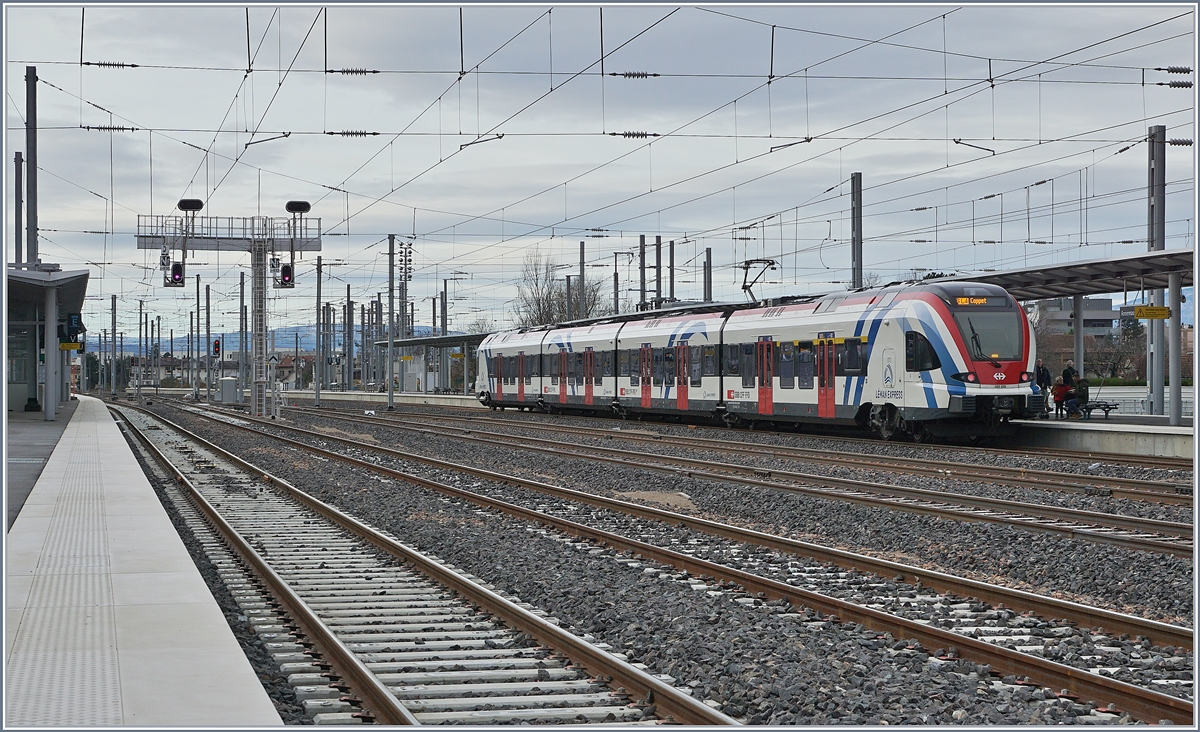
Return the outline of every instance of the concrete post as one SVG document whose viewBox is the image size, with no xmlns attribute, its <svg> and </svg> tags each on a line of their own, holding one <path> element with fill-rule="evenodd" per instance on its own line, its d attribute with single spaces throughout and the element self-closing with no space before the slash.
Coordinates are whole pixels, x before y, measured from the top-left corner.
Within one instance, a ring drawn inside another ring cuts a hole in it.
<svg viewBox="0 0 1200 732">
<path fill-rule="evenodd" d="M 711 302 L 713 299 L 712 259 L 711 247 L 706 247 L 706 254 L 704 266 L 704 302 Z"/>
<path fill-rule="evenodd" d="M 579 250 L 579 267 L 578 282 L 580 295 L 579 296 L 579 302 L 580 306 L 578 311 L 582 319 L 588 317 L 586 288 L 585 281 L 585 242 L 581 240 Z"/>
<path fill-rule="evenodd" d="M 618 254 L 614 251 L 613 291 L 613 315 L 620 313 L 619 287 L 618 262 Z"/>
<path fill-rule="evenodd" d="M 55 421 L 55 414 L 57 407 L 57 393 L 59 357 L 57 331 L 57 287 L 45 287 L 44 324 L 44 374 L 42 407 L 45 421 Z"/>
<path fill-rule="evenodd" d="M 1168 274 L 1169 300 L 1171 313 L 1168 328 L 1168 336 L 1169 422 L 1171 426 L 1182 426 L 1182 409 L 1181 316 L 1182 300 L 1181 289 L 1182 277 L 1179 272 Z"/>
<path fill-rule="evenodd" d="M 854 172 L 851 177 L 851 215 L 852 237 L 851 247 L 852 269 L 852 289 L 860 289 L 863 285 L 862 230 L 862 172 Z"/>
<path fill-rule="evenodd" d="M 668 294 L 670 302 L 675 303 L 675 277 L 674 266 L 675 240 L 669 241 L 668 254 L 669 287 Z"/>
<path fill-rule="evenodd" d="M 351 295 L 351 286 L 347 283 L 346 292 L 346 309 L 343 326 L 345 346 L 344 350 L 346 363 L 345 370 L 345 392 L 353 391 L 354 353 L 354 342 L 353 337 L 354 333 L 353 320 L 354 310 Z"/>
<path fill-rule="evenodd" d="M 1073 321 L 1074 343 L 1074 358 L 1077 370 L 1080 378 L 1085 378 L 1084 345 L 1083 337 L 1084 309 L 1084 296 L 1081 294 L 1074 294 L 1073 299 L 1074 317 Z"/>
<path fill-rule="evenodd" d="M 640 283 L 640 294 L 638 310 L 641 311 L 646 309 L 646 277 L 645 273 L 646 265 L 645 235 L 640 235 L 639 240 L 639 261 Z"/>
<path fill-rule="evenodd" d="M 571 275 L 565 275 L 565 298 L 566 312 L 565 319 L 568 323 L 573 320 L 573 310 L 572 306 L 573 302 L 571 288 Z"/>
<path fill-rule="evenodd" d="M 1148 129 L 1148 251 L 1157 251 L 1165 249 L 1166 157 L 1166 126 L 1156 125 Z M 1164 377 L 1165 323 L 1160 319 L 1150 320 L 1147 330 L 1147 381 L 1151 405 L 1150 414 L 1164 415 Z M 1160 307 L 1165 304 L 1163 289 L 1151 290 L 1151 305 Z"/>
<path fill-rule="evenodd" d="M 211 330 L 211 285 L 205 285 L 205 337 L 204 348 L 206 356 L 205 360 L 206 366 L 206 401 L 211 402 L 212 398 L 212 354 L 211 347 L 212 343 Z M 260 416 L 253 413 L 256 416 Z"/>
<path fill-rule="evenodd" d="M 144 302 L 139 299 L 139 320 L 138 343 L 137 349 L 138 357 L 138 366 L 137 379 L 135 389 L 135 398 L 139 403 L 142 397 L 141 392 L 141 388 L 144 372 L 145 374 L 145 320 L 143 312 Z M 49 358 L 49 354 L 47 354 L 47 359 Z"/>
<path fill-rule="evenodd" d="M 388 262 L 388 317 L 387 330 L 388 340 L 386 362 L 386 370 L 388 402 L 387 411 L 394 411 L 394 385 L 393 381 L 395 329 L 395 286 L 394 282 L 395 266 L 395 234 L 388 234 L 389 247 Z"/>
<path fill-rule="evenodd" d="M 654 309 L 661 308 L 662 304 L 662 280 L 661 276 L 662 264 L 662 257 L 661 236 L 656 234 L 655 241 L 655 290 Z"/>
<path fill-rule="evenodd" d="M 322 257 L 318 255 L 316 269 L 316 305 L 314 359 L 314 371 L 313 378 L 314 400 L 315 406 L 320 407 L 321 389 L 321 373 L 323 364 L 322 351 L 322 312 L 321 293 L 322 271 Z"/>
<path fill-rule="evenodd" d="M 117 297 L 114 293 L 111 297 L 111 316 L 112 324 L 110 348 L 111 352 L 110 365 L 111 398 L 116 398 L 116 364 L 117 360 L 116 339 L 116 325 L 117 317 L 116 313 Z"/>
<path fill-rule="evenodd" d="M 15 237 L 15 254 L 14 263 L 18 265 L 22 264 L 22 233 L 23 181 L 22 158 L 21 152 L 17 151 L 14 158 L 15 168 L 15 205 L 14 209 L 15 221 L 14 233 Z"/>
<path fill-rule="evenodd" d="M 38 166 L 37 149 L 37 75 L 35 66 L 27 66 L 25 79 L 26 83 L 26 150 L 28 175 L 26 177 L 27 200 L 26 233 L 27 262 L 32 266 L 39 262 L 38 232 L 37 177 Z"/>
</svg>

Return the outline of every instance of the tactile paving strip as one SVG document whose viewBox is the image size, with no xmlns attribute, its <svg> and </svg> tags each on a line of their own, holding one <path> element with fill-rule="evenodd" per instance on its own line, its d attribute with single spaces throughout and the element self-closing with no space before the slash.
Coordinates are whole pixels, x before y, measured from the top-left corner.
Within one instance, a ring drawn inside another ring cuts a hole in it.
<svg viewBox="0 0 1200 732">
<path fill-rule="evenodd" d="M 100 454 L 96 423 L 78 419 L 67 429 L 75 429 L 59 445 L 70 445 L 59 491 L 27 602 L 7 660 L 6 724 L 12 726 L 93 726 L 122 724 L 113 594 L 109 575 L 110 559 L 105 538 Z M 55 480 L 51 475 L 43 474 L 43 479 Z"/>
</svg>

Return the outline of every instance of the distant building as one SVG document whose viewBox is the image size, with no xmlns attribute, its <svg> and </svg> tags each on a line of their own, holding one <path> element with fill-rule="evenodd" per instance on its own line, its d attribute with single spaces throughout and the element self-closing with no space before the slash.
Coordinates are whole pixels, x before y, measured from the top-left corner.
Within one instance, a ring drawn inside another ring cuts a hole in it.
<svg viewBox="0 0 1200 732">
<path fill-rule="evenodd" d="M 1112 298 L 1085 298 L 1083 300 L 1083 334 L 1095 336 L 1117 335 L 1121 326 L 1119 322 L 1120 314 L 1119 309 L 1114 309 Z M 1042 320 L 1039 324 L 1039 329 L 1048 334 L 1066 334 L 1074 331 L 1073 309 L 1074 305 L 1072 297 L 1039 301 Z"/>
</svg>

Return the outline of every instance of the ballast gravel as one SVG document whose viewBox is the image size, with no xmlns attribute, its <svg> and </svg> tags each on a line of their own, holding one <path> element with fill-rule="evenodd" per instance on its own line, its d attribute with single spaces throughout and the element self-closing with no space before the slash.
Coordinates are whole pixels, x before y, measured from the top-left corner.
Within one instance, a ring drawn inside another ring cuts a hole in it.
<svg viewBox="0 0 1200 732">
<path fill-rule="evenodd" d="M 418 488 L 382 480 L 333 462 L 282 449 L 275 441 L 222 427 L 168 408 L 165 415 L 276 473 L 300 487 L 556 615 L 567 624 L 590 633 L 658 673 L 663 673 L 743 721 L 762 723 L 1056 723 L 1060 721 L 1119 721 L 1116 715 L 1091 712 L 1090 707 L 989 678 L 987 670 L 953 658 L 932 659 L 927 650 L 851 625 L 832 624 L 807 612 L 784 606 L 734 603 L 726 593 L 700 592 L 636 562 L 614 562 L 605 549 L 589 548 L 529 524 L 498 516 Z"/>
</svg>

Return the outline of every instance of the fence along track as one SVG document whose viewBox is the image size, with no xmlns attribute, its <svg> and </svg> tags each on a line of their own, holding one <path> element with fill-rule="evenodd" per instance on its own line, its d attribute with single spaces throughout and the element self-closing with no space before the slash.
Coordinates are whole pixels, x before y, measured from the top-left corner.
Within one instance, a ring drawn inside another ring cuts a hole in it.
<svg viewBox="0 0 1200 732">
<path fill-rule="evenodd" d="M 743 586 L 748 592 L 760 592 L 773 599 L 779 599 L 901 638 L 915 639 L 927 647 L 954 646 L 963 658 L 989 665 L 999 673 L 1027 676 L 1033 681 L 1100 704 L 1111 704 L 1137 718 L 1152 721 L 1166 718 L 1179 723 L 1192 722 L 1193 706 L 1191 702 L 937 628 L 802 589 L 787 584 L 502 501 L 259 429 L 257 423 L 322 439 L 468 473 L 497 482 L 515 484 L 557 494 L 569 494 L 584 502 L 611 508 L 623 504 L 635 515 L 671 516 L 685 525 L 717 528 L 725 534 L 755 534 L 719 524 L 538 483 L 501 474 L 383 448 L 365 446 L 352 440 L 275 424 L 268 420 L 237 417 L 243 424 L 189 409 L 190 413 L 214 422 L 262 435 L 294 447 L 386 476 L 415 484 L 579 536 L 600 541 L 622 551 L 627 550 L 648 559 Z M 1191 637 L 1191 630 L 1130 618 L 1145 627 L 1159 626 L 1163 637 Z M 948 580 L 962 588 L 962 579 L 918 570 L 904 581 L 929 578 L 935 582 Z M 1087 615 L 1115 619 L 1129 616 L 1075 605 Z M 874 561 L 877 567 L 900 567 L 904 565 Z M 868 557 L 856 567 L 873 564 Z M 1037 597 L 1028 593 L 1016 593 L 1012 596 Z M 781 538 L 758 534 L 777 542 Z M 969 593 L 985 598 L 988 593 Z"/>
<path fill-rule="evenodd" d="M 1189 557 L 1193 554 L 1192 527 L 1187 524 L 1035 504 L 1029 504 L 964 494 L 914 488 L 810 474 L 767 469 L 620 449 L 560 442 L 523 435 L 515 447 L 524 450 L 617 464 L 639 469 L 678 473 L 691 477 L 730 482 L 809 494 L 817 497 L 958 520 L 1001 523 L 1032 531 L 1065 535 L 1084 540 L 1120 546 L 1135 550 L 1156 552 Z M 305 411 L 324 418 L 370 425 L 385 424 L 391 428 L 444 437 L 446 432 L 405 425 L 395 420 Z M 458 430 L 457 438 L 509 448 L 515 446 L 510 440 L 473 434 L 471 430 Z M 680 466 L 682 470 L 652 463 Z"/>
<path fill-rule="evenodd" d="M 449 567 L 397 542 L 163 418 L 152 415 L 196 448 L 168 440 L 160 448 L 126 417 L 130 430 L 189 492 L 196 505 L 255 570 L 345 684 L 331 683 L 319 664 L 307 663 L 301 644 L 280 644 L 296 653 L 301 675 L 288 680 L 314 684 L 297 688 L 298 696 L 337 698 L 351 690 L 375 720 L 388 724 L 535 722 L 637 722 L 652 702 L 659 716 L 687 724 L 736 724 L 734 720 L 570 633 Z M 219 462 L 226 461 L 266 483 L 235 479 Z M 325 722 L 349 722 L 350 713 L 339 712 Z M 190 478 L 177 464 L 193 465 Z M 537 642 L 523 642 L 522 633 Z"/>
</svg>

